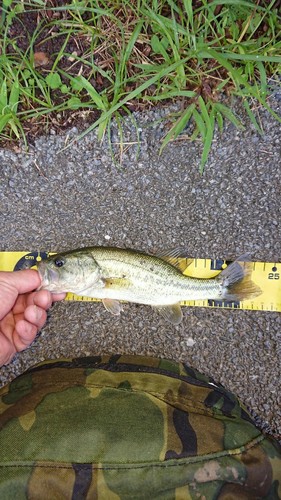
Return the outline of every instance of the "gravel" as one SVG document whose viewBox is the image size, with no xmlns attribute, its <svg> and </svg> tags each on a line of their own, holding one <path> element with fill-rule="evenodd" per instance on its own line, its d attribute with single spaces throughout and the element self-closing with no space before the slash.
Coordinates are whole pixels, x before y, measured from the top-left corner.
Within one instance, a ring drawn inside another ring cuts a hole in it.
<svg viewBox="0 0 281 500">
<path fill-rule="evenodd" d="M 190 143 L 184 137 L 170 144 L 159 157 L 159 145 L 165 131 L 165 123 L 158 123 L 158 119 L 168 113 L 168 108 L 161 108 L 144 114 L 135 114 L 141 141 L 140 153 L 137 159 L 136 130 L 128 118 L 124 125 L 124 148 L 121 168 L 114 164 L 107 142 L 99 143 L 94 132 L 62 152 L 63 146 L 78 135 L 76 127 L 63 136 L 52 135 L 38 139 L 27 154 L 0 150 L 1 194 L 0 210 L 3 222 L 0 228 L 2 250 L 17 251 L 51 250 L 56 251 L 91 245 L 108 245 L 141 249 L 150 252 L 182 245 L 192 257 L 223 257 L 232 259 L 248 251 L 253 259 L 278 262 L 280 258 L 280 214 L 281 146 L 280 125 L 265 111 L 259 110 L 265 133 L 260 137 L 249 122 L 243 132 L 228 124 L 222 134 L 216 133 L 212 151 L 203 176 L 199 174 L 200 143 Z M 170 326 L 149 307 L 128 304 L 120 318 L 113 317 L 104 310 L 102 304 L 62 302 L 53 306 L 46 325 L 30 348 L 16 355 L 11 363 L 0 370 L 1 385 L 5 384 L 37 362 L 50 358 L 93 355 L 105 353 L 129 353 L 162 356 L 186 362 L 195 368 L 213 377 L 235 393 L 252 412 L 260 426 L 277 437 L 281 436 L 280 347 L 281 316 L 277 313 L 196 308 L 184 308 L 184 322 L 177 327 Z M 112 138 L 116 154 L 120 156 L 118 132 L 113 125 Z M 273 102 L 276 111 L 280 112 L 280 94 Z"/>
</svg>

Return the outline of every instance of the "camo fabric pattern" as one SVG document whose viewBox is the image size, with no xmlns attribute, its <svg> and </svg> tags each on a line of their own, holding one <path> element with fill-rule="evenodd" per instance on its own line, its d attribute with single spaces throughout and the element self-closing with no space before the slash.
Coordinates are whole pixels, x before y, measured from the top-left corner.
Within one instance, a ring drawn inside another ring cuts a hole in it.
<svg viewBox="0 0 281 500">
<path fill-rule="evenodd" d="M 35 366 L 0 390 L 0 500 L 28 499 L 111 500 L 166 499 L 273 500 L 281 497 L 281 451 L 278 444 L 261 433 L 234 395 L 212 380 L 182 364 L 168 360 L 135 356 L 117 355 L 48 361 Z"/>
</svg>

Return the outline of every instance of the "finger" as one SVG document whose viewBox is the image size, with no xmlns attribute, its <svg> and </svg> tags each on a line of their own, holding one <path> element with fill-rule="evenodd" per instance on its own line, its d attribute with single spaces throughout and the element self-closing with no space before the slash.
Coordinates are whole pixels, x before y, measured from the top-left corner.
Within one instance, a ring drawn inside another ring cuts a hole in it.
<svg viewBox="0 0 281 500">
<path fill-rule="evenodd" d="M 38 329 L 42 328 L 45 323 L 47 318 L 47 314 L 46 310 L 35 305 L 32 305 L 27 307 L 24 313 L 24 319 L 30 323 L 36 326 Z"/>
<path fill-rule="evenodd" d="M 62 300 L 65 298 L 66 294 L 64 293 L 57 294 L 53 294 L 50 292 L 45 290 L 34 292 L 34 294 L 31 294 L 28 298 L 27 304 L 30 305 L 30 304 L 34 304 L 45 309 L 49 309 L 51 306 L 53 302 L 57 301 Z"/>
<path fill-rule="evenodd" d="M 31 305 L 33 304 L 40 307 L 41 308 L 48 309 L 51 307 L 52 303 L 52 296 L 51 292 L 44 290 L 41 291 L 37 291 L 29 295 L 27 302 L 27 305 Z"/>
<path fill-rule="evenodd" d="M 55 295 L 50 292 L 45 290 L 37 291 L 32 293 L 28 293 L 20 295 L 18 297 L 13 308 L 13 313 L 17 315 L 23 313 L 23 312 L 27 306 L 34 304 L 46 310 L 50 308 L 53 302 L 64 299 L 66 294 L 64 293 L 59 294 L 55 294 Z"/>
<path fill-rule="evenodd" d="M 34 304 L 35 304 L 46 309 L 50 308 L 52 304 L 52 303 L 56 301 L 60 301 L 64 299 L 66 295 L 66 293 L 64 293 L 54 294 L 50 292 L 45 290 L 40 290 L 42 291 L 35 292 L 34 299 Z"/>
<path fill-rule="evenodd" d="M 0 283 L 5 283 L 12 287 L 16 289 L 19 294 L 29 292 L 35 289 L 40 286 L 41 280 L 39 274 L 36 270 L 29 269 L 27 270 L 22 270 L 14 272 L 6 272 L 4 271 L 0 272 Z"/>
<path fill-rule="evenodd" d="M 60 301 L 64 300 L 66 296 L 66 293 L 62 292 L 64 293 L 58 293 L 56 294 L 52 293 L 52 300 L 53 302 Z"/>
<path fill-rule="evenodd" d="M 14 347 L 7 337 L 6 337 L 0 333 L 0 368 L 3 364 L 4 365 L 9 363 L 13 357 L 15 353 L 15 349 Z"/>
<path fill-rule="evenodd" d="M 13 307 L 17 299 L 19 293 L 23 293 L 28 292 L 35 289 L 38 285 L 38 279 L 40 285 L 40 281 L 39 274 L 34 270 L 22 270 L 24 271 L 12 272 L 0 272 L 0 300 L 1 308 L 0 319 L 2 319 Z"/>
<path fill-rule="evenodd" d="M 37 333 L 37 327 L 33 324 L 25 320 L 20 320 L 16 325 L 13 337 L 15 347 L 17 351 L 21 351 L 23 350 L 28 346 L 29 346 L 34 339 Z"/>
<path fill-rule="evenodd" d="M 9 340 L 10 342 L 11 340 L 15 325 L 15 319 L 13 314 L 12 312 L 8 314 L 0 321 L 0 352 L 1 350 L 1 343 L 2 335 L 6 336 Z"/>
</svg>

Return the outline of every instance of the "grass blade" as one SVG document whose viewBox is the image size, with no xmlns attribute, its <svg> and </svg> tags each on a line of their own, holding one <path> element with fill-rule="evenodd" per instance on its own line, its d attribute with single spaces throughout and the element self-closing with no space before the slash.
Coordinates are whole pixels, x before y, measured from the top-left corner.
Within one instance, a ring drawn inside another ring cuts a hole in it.
<svg viewBox="0 0 281 500">
<path fill-rule="evenodd" d="M 8 102 L 7 93 L 7 86 L 6 79 L 4 79 L 2 83 L 1 89 L 0 92 L 0 112 L 3 112 L 3 109 L 7 106 Z"/>
<path fill-rule="evenodd" d="M 166 135 L 164 139 L 160 148 L 160 154 L 161 154 L 164 148 L 169 142 L 169 141 L 178 137 L 178 136 L 183 130 L 186 127 L 195 108 L 195 103 L 192 103 L 185 111 L 181 117 L 179 118 Z"/>
<path fill-rule="evenodd" d="M 177 69 L 179 62 L 175 62 L 159 71 L 160 72 L 147 80 L 142 84 L 131 92 L 126 95 L 122 100 L 118 102 L 111 108 L 107 111 L 102 114 L 93 124 L 80 134 L 76 140 L 80 140 L 86 135 L 97 127 L 100 123 L 104 121 L 109 117 L 113 115 L 115 111 L 116 111 L 123 106 L 129 101 L 135 98 L 140 96 L 147 88 L 159 81 L 167 75 Z M 182 60 L 182 62 L 186 62 L 190 59 L 190 55 Z M 66 148 L 69 148 L 74 141 L 71 141 Z"/>
<path fill-rule="evenodd" d="M 203 139 L 203 141 L 206 135 L 206 125 L 204 121 L 201 116 L 195 108 L 193 112 L 193 117 L 197 127 Z"/>
<path fill-rule="evenodd" d="M 0 117 L 0 132 L 2 132 L 2 131 L 10 120 L 13 118 L 13 114 L 12 113 L 8 113 L 8 114 L 1 116 Z"/>
<path fill-rule="evenodd" d="M 12 85 L 9 97 L 9 106 L 15 114 L 17 111 L 19 101 L 19 97 L 20 91 L 19 83 L 18 81 L 14 81 Z"/>
<path fill-rule="evenodd" d="M 240 129 L 244 129 L 245 128 L 240 121 L 234 114 L 231 110 L 231 109 L 226 106 L 218 102 L 213 104 L 213 108 L 214 110 L 219 112 L 223 115 L 236 127 Z"/>
<path fill-rule="evenodd" d="M 223 59 L 240 61 L 244 61 L 265 62 L 272 62 L 281 63 L 281 56 L 269 56 L 257 54 L 238 54 L 227 52 L 225 52 L 220 54 L 220 55 Z"/>
<path fill-rule="evenodd" d="M 204 143 L 203 150 L 201 158 L 199 170 L 202 175 L 204 171 L 204 170 L 209 154 L 212 144 L 214 132 L 215 119 L 214 118 L 214 110 L 212 109 L 210 113 L 210 115 L 208 115 L 208 125 L 206 122 L 206 133 L 203 141 Z"/>
<path fill-rule="evenodd" d="M 254 126 L 257 131 L 261 134 L 263 134 L 263 131 L 261 127 L 258 123 L 254 114 L 250 107 L 247 99 L 244 99 L 243 102 L 243 104 L 246 110 L 251 122 Z"/>
<path fill-rule="evenodd" d="M 160 101 L 160 100 L 176 98 L 183 97 L 192 98 L 196 97 L 196 92 L 192 91 L 167 91 L 155 96 L 144 96 L 144 99 L 147 100 Z"/>
<path fill-rule="evenodd" d="M 72 81 L 75 80 L 80 86 L 86 90 L 99 110 L 106 111 L 106 106 L 104 101 L 100 95 L 92 85 L 86 78 L 81 75 L 74 78 L 76 79 L 71 79 Z"/>
<path fill-rule="evenodd" d="M 223 130 L 223 117 L 221 113 L 217 110 L 216 111 L 215 118 L 218 125 L 219 131 L 222 132 Z"/>
</svg>

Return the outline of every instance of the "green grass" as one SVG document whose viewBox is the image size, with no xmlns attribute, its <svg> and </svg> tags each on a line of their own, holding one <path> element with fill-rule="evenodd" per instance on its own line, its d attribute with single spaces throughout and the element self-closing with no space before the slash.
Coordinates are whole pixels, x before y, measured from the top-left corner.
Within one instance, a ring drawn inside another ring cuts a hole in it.
<svg viewBox="0 0 281 500">
<path fill-rule="evenodd" d="M 270 90 L 267 83 L 269 77 L 279 81 L 281 62 L 281 19 L 274 1 L 222 0 L 143 1 L 139 0 L 108 1 L 102 0 L 74 0 L 68 5 L 57 5 L 55 1 L 46 3 L 46 0 L 18 1 L 4 0 L 0 25 L 0 137 L 2 143 L 22 138 L 27 146 L 28 130 L 35 134 L 39 129 L 47 131 L 50 122 L 62 120 L 73 112 L 89 110 L 98 112 L 98 116 L 89 128 L 81 133 L 80 138 L 97 127 L 100 140 L 107 132 L 110 138 L 111 119 L 116 118 L 122 138 L 122 118 L 135 109 L 145 109 L 157 104 L 181 100 L 183 110 L 173 117 L 172 125 L 163 138 L 160 151 L 172 140 L 176 140 L 191 123 L 189 140 L 202 140 L 202 153 L 199 169 L 203 172 L 212 144 L 215 127 L 222 131 L 226 120 L 243 129 L 241 121 L 231 110 L 231 95 L 240 98 L 252 124 L 262 134 L 262 125 L 254 111 L 253 103 L 258 103 L 269 111 L 277 120 L 281 120 L 268 105 Z M 49 62 L 39 67 L 36 57 L 39 51 L 46 52 L 49 46 L 56 47 L 48 54 Z M 25 16 L 36 20 L 35 28 L 28 28 Z"/>
</svg>

